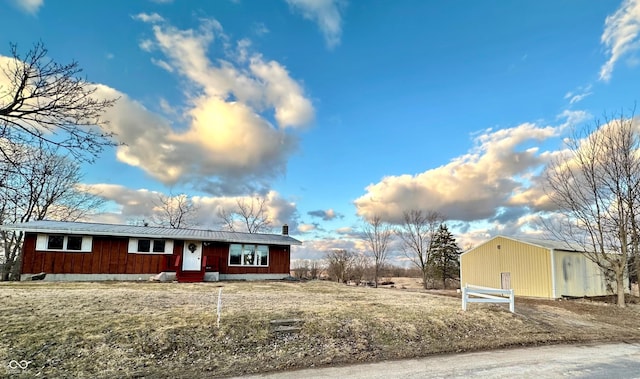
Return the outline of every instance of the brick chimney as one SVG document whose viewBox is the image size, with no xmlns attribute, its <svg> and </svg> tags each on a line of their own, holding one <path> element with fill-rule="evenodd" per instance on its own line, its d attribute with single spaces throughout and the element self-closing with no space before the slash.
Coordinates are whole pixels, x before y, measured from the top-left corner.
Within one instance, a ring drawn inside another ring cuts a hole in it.
<svg viewBox="0 0 640 379">
<path fill-rule="evenodd" d="M 282 227 L 282 235 L 288 235 L 289 233 L 289 228 L 287 224 L 284 224 Z"/>
</svg>

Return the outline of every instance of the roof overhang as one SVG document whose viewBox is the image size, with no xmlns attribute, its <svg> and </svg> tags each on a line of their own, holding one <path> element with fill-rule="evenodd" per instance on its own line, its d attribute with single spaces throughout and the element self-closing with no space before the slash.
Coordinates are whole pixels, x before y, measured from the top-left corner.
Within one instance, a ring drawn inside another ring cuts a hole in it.
<svg viewBox="0 0 640 379">
<path fill-rule="evenodd" d="M 43 220 L 24 223 L 4 225 L 0 225 L 0 230 L 7 230 L 11 231 L 53 234 L 66 234 L 138 238 L 161 239 L 188 240 L 234 243 L 251 243 L 271 245 L 301 245 L 302 242 L 287 235 L 255 233 L 245 233 L 196 229 L 178 229 L 149 226 L 141 226 L 91 223 L 69 222 Z"/>
</svg>

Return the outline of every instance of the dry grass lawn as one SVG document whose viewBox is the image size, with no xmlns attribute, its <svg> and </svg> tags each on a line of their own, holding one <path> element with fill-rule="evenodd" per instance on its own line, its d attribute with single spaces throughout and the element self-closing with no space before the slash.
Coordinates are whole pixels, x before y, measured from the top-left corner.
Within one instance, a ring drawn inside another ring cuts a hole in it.
<svg viewBox="0 0 640 379">
<path fill-rule="evenodd" d="M 0 283 L 0 376 L 63 378 L 163 377 L 178 378 L 215 377 L 336 364 L 415 357 L 433 354 L 497 348 L 507 346 L 586 341 L 640 340 L 640 313 L 636 308 L 620 309 L 610 305 L 578 301 L 516 300 L 516 314 L 509 313 L 506 306 L 470 304 L 470 311 L 462 312 L 459 298 L 428 293 L 420 290 L 350 287 L 328 282 L 313 281 L 309 282 L 223 282 L 223 303 L 220 327 L 215 326 L 218 284 L 130 283 Z M 274 332 L 271 319 L 302 319 L 302 327 L 298 332 L 286 333 Z M 12 360 L 30 362 L 26 369 L 10 365 Z"/>
</svg>

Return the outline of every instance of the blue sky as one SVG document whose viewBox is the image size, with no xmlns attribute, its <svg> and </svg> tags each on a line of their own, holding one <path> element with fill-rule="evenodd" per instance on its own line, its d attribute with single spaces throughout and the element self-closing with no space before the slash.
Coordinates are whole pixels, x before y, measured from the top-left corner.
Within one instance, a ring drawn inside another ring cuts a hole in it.
<svg viewBox="0 0 640 379">
<path fill-rule="evenodd" d="M 497 234 L 536 233 L 538 216 L 553 209 L 542 188 L 544 165 L 563 149 L 562 140 L 573 128 L 588 125 L 604 113 L 628 111 L 638 99 L 640 1 L 496 1 L 349 1 L 345 0 L 93 1 L 3 0 L 0 21 L 4 28 L 0 55 L 9 55 L 9 42 L 16 43 L 23 52 L 39 39 L 46 44 L 50 57 L 60 62 L 78 61 L 88 79 L 98 85 L 97 96 L 120 97 L 118 104 L 105 115 L 123 146 L 105 151 L 96 164 L 84 167 L 86 189 L 110 200 L 93 221 L 126 222 L 150 217 L 156 193 L 188 193 L 200 208 L 200 226 L 215 229 L 217 211 L 233 205 L 238 198 L 265 195 L 275 225 L 289 223 L 293 235 L 305 242 L 293 258 L 319 258 L 329 248 L 365 249 L 358 235 L 362 219 L 377 214 L 396 224 L 405 209 L 435 210 L 444 214 L 463 248 Z"/>
</svg>

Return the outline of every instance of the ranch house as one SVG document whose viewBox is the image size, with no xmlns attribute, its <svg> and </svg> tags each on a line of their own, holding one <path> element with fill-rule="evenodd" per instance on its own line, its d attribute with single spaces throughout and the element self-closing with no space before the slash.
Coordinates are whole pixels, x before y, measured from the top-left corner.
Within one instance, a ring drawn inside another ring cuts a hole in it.
<svg viewBox="0 0 640 379">
<path fill-rule="evenodd" d="M 290 246 L 302 243 L 288 235 L 288 226 L 284 225 L 281 234 L 245 233 L 192 229 L 173 229 L 160 227 L 50 221 L 45 220 L 2 226 L 2 229 L 24 233 L 21 269 L 21 280 L 28 280 L 39 274 L 44 274 L 44 280 L 57 281 L 147 280 L 154 277 L 160 280 L 176 280 L 180 282 L 193 282 L 227 280 L 249 280 L 282 279 L 290 275 Z"/>
</svg>

